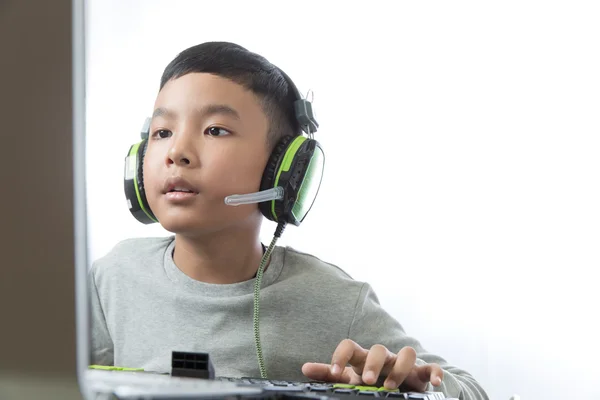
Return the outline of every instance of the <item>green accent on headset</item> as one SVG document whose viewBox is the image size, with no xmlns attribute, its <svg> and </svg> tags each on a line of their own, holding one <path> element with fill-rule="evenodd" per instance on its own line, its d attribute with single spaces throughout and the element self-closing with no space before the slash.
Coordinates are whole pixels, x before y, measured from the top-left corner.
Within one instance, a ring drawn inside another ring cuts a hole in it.
<svg viewBox="0 0 600 400">
<path fill-rule="evenodd" d="M 297 199 L 291 211 L 297 221 L 302 221 L 312 206 L 318 192 L 323 171 L 324 159 L 323 153 L 320 147 L 316 146 L 308 166 L 299 190 Z"/>
<path fill-rule="evenodd" d="M 281 165 L 275 179 L 274 187 L 278 186 L 280 176 L 282 172 L 287 172 L 290 168 L 295 155 L 302 143 L 308 139 L 303 136 L 298 136 L 289 146 L 288 150 L 287 150 Z M 275 211 L 275 201 L 271 201 L 271 209 L 273 217 L 277 222 L 277 217 Z"/>
<path fill-rule="evenodd" d="M 136 173 L 133 180 L 137 199 L 140 206 L 143 212 L 154 222 L 158 222 L 146 209 L 142 201 L 138 185 L 137 172 L 137 167 L 136 169 Z M 129 155 L 131 158 L 132 156 L 137 158 L 137 154 L 140 146 L 143 142 L 140 142 L 132 145 Z M 136 161 L 136 168 L 137 166 L 137 159 Z"/>
</svg>

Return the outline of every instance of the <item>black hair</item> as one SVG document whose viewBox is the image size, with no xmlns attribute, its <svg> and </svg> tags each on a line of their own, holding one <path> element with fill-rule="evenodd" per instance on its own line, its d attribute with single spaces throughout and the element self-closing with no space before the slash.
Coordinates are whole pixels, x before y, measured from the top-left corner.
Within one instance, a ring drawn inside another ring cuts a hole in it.
<svg viewBox="0 0 600 400">
<path fill-rule="evenodd" d="M 178 54 L 166 67 L 161 78 L 160 89 L 170 80 L 176 79 L 189 73 L 199 72 L 210 73 L 226 78 L 253 92 L 260 100 L 262 108 L 268 119 L 269 123 L 267 138 L 267 144 L 272 149 L 281 138 L 288 135 L 296 136 L 300 134 L 300 128 L 295 118 L 293 103 L 296 99 L 296 95 L 278 68 L 262 56 L 252 52 L 239 45 L 228 42 L 206 42 L 191 47 Z"/>
</svg>

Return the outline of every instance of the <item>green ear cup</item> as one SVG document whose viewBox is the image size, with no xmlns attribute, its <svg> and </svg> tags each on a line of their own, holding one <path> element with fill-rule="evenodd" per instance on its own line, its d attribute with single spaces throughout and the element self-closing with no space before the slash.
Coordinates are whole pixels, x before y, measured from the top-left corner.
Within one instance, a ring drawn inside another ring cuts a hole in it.
<svg viewBox="0 0 600 400">
<path fill-rule="evenodd" d="M 149 224 L 157 222 L 156 218 L 147 202 L 143 177 L 143 164 L 147 146 L 147 140 L 144 140 L 131 146 L 125 160 L 124 189 L 128 207 L 133 216 L 139 221 L 145 224 Z"/>
</svg>

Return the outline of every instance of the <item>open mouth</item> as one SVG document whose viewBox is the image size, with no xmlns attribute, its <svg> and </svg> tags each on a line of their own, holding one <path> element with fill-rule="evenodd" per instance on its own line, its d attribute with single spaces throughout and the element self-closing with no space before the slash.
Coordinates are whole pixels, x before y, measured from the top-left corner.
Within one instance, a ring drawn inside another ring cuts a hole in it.
<svg viewBox="0 0 600 400">
<path fill-rule="evenodd" d="M 184 188 L 180 188 L 176 187 L 176 188 L 171 189 L 166 193 L 185 193 L 198 194 L 194 191 L 189 189 Z"/>
<path fill-rule="evenodd" d="M 184 179 L 180 177 L 172 177 L 167 180 L 164 187 L 163 192 L 167 200 L 172 203 L 183 203 L 188 202 L 194 199 L 199 192 L 193 184 Z"/>
<path fill-rule="evenodd" d="M 191 182 L 188 181 L 182 177 L 173 176 L 166 179 L 163 188 L 162 193 L 165 194 L 168 199 L 175 200 L 179 200 L 188 199 L 198 194 L 199 192 L 198 188 Z"/>
</svg>

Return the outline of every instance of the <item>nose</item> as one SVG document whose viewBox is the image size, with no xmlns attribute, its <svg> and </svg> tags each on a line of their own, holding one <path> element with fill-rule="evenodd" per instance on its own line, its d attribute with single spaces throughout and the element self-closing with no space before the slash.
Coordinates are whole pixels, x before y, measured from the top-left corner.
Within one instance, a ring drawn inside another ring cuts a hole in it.
<svg viewBox="0 0 600 400">
<path fill-rule="evenodd" d="M 167 156 L 166 162 L 169 166 L 173 164 L 182 167 L 192 167 L 198 165 L 198 157 L 194 146 L 191 139 L 192 135 L 184 133 L 174 134 L 171 143 Z"/>
</svg>

